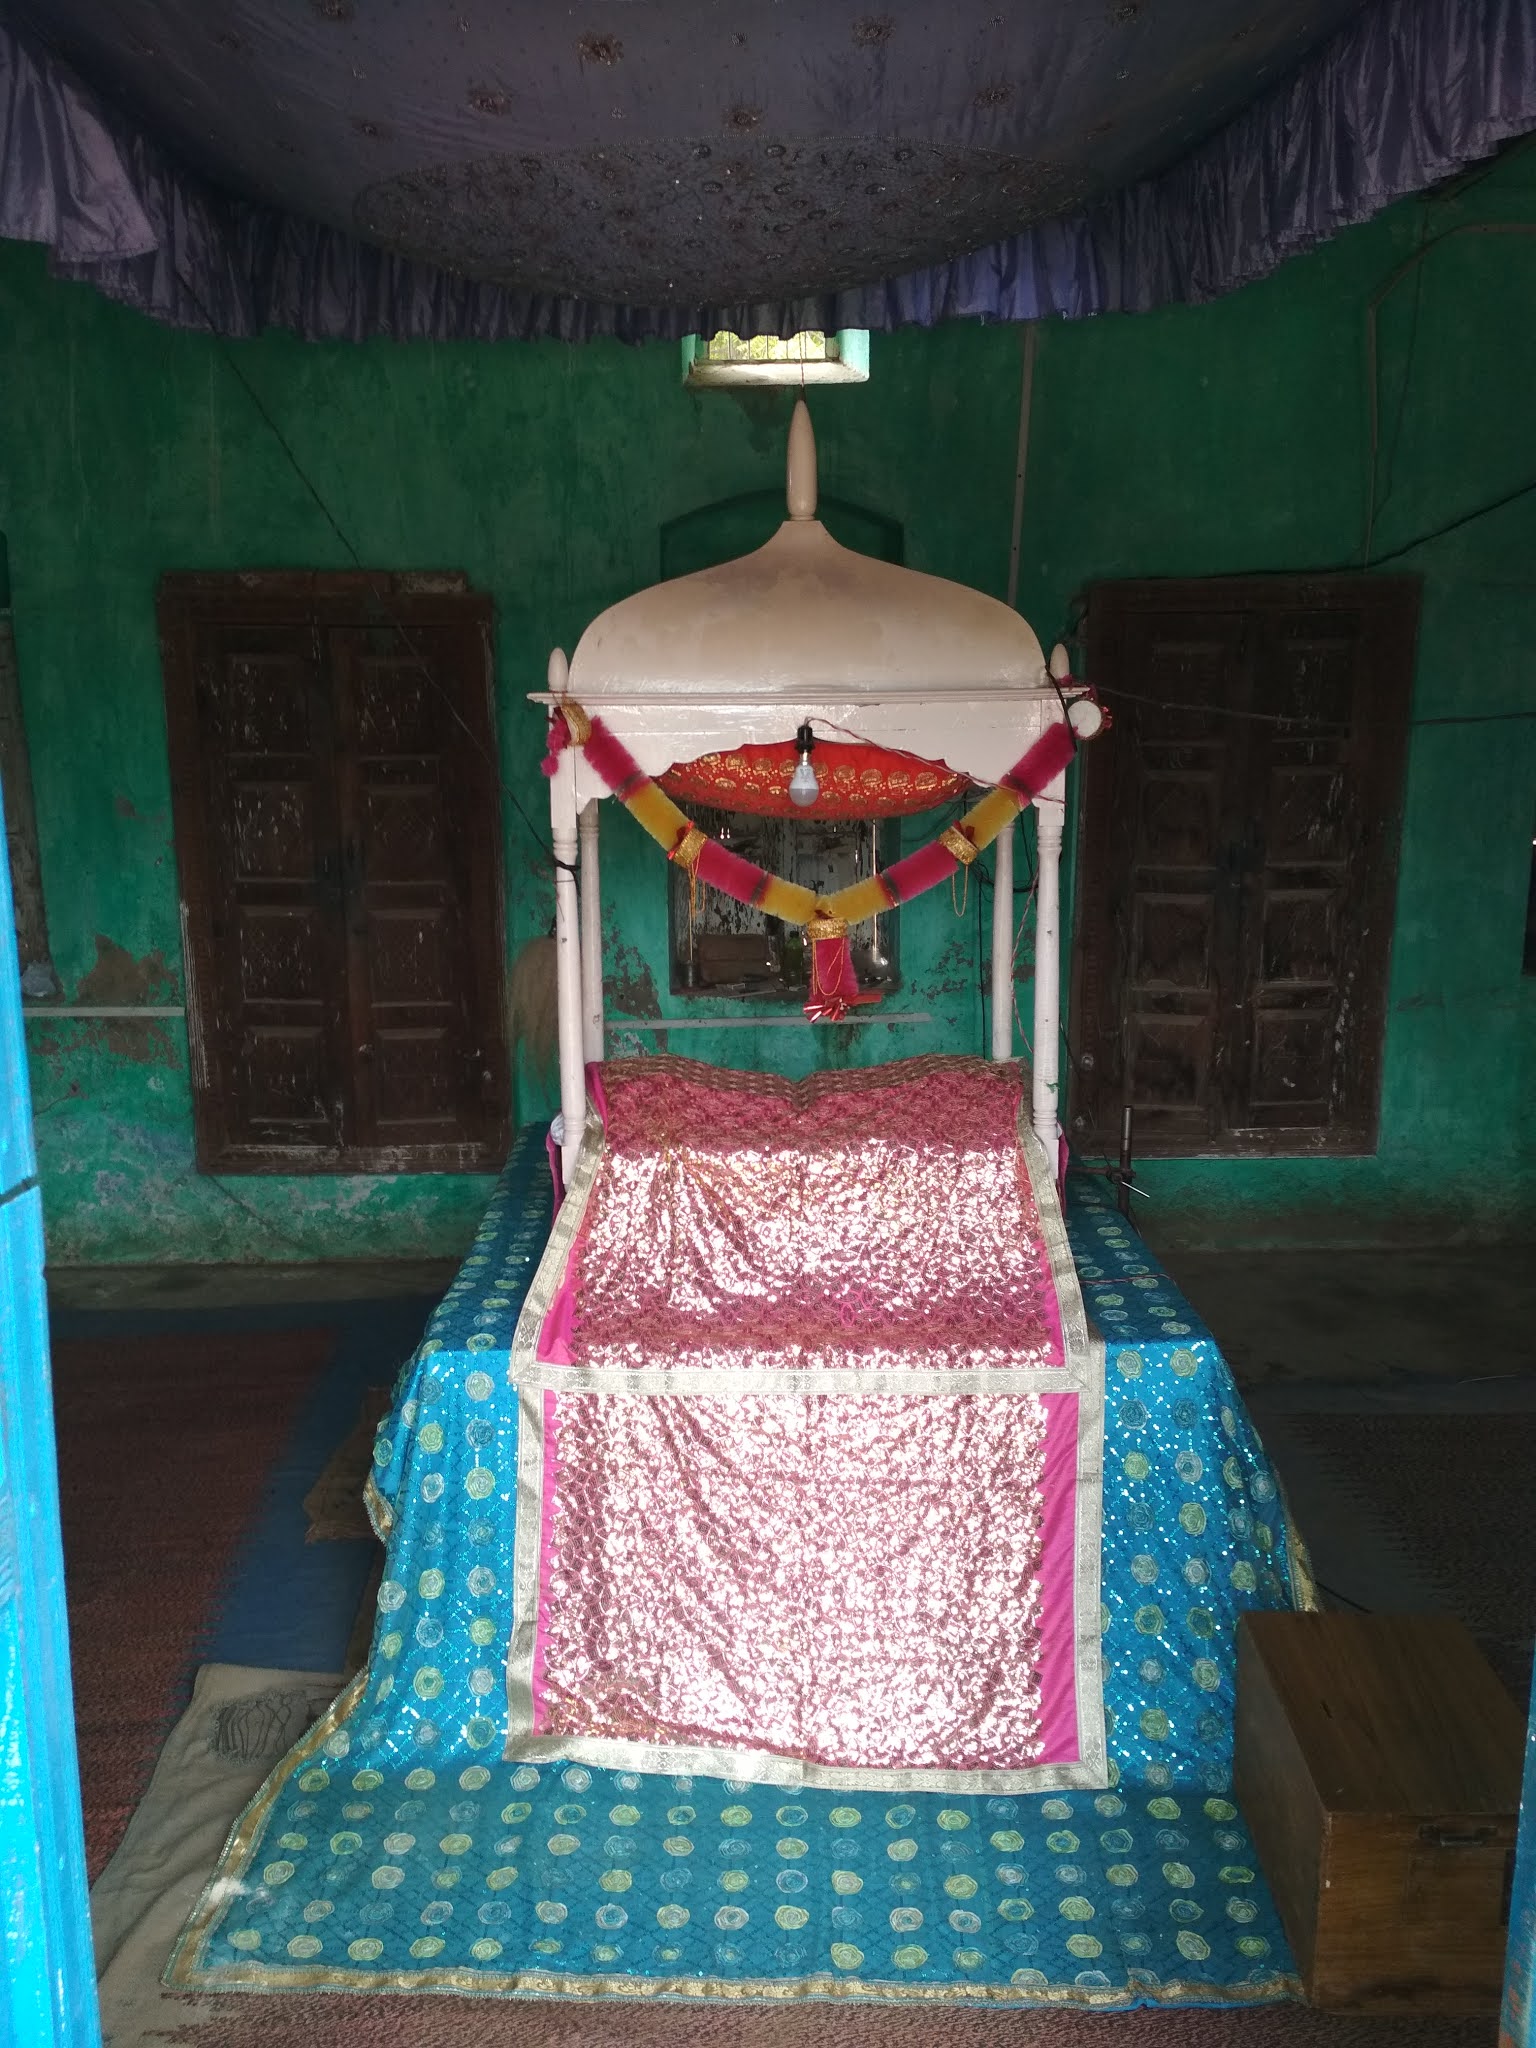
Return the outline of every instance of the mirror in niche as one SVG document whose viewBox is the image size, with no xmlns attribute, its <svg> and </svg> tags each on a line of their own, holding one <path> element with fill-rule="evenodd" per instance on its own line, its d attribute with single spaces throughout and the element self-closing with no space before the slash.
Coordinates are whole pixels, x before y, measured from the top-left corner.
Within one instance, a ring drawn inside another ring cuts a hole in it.
<svg viewBox="0 0 1536 2048">
<path fill-rule="evenodd" d="M 674 994 L 804 1002 L 809 986 L 809 948 L 801 930 L 701 885 L 690 906 L 690 881 L 685 871 L 668 864 L 670 988 Z M 746 860 L 824 896 L 880 870 L 899 856 L 899 820 L 825 820 L 772 817 L 695 807 L 691 814 L 700 829 Z M 894 912 L 852 926 L 849 946 L 860 987 L 890 991 L 899 986 L 899 921 Z"/>
</svg>

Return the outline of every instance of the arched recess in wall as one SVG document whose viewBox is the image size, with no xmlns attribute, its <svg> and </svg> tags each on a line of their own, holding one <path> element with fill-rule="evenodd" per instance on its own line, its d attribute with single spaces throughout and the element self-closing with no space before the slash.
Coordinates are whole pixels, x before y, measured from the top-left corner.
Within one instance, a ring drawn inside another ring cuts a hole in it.
<svg viewBox="0 0 1536 2048">
<path fill-rule="evenodd" d="M 660 532 L 660 578 L 666 580 L 709 568 L 752 551 L 769 540 L 785 518 L 784 490 L 779 487 L 734 496 L 691 511 L 662 525 Z M 847 500 L 822 496 L 816 514 L 836 541 L 854 551 L 900 565 L 905 557 L 903 525 L 885 515 Z"/>
</svg>

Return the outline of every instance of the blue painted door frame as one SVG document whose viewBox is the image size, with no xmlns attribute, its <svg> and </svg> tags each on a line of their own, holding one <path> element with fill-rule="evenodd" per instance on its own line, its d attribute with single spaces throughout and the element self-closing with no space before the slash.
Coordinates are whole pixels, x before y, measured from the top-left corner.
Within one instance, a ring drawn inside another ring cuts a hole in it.
<svg viewBox="0 0 1536 2048">
<path fill-rule="evenodd" d="M 1527 1741 L 1520 1824 L 1510 1910 L 1505 1994 L 1498 2048 L 1536 2048 L 1536 1682 L 1533 1683 Z"/>
<path fill-rule="evenodd" d="M 0 853 L 0 1933 L 3 1937 L 3 1971 L 0 1975 L 0 2042 L 22 2048 L 97 2048 L 99 2040 L 68 1648 L 43 1271 L 43 1250 L 8 862 Z"/>
</svg>

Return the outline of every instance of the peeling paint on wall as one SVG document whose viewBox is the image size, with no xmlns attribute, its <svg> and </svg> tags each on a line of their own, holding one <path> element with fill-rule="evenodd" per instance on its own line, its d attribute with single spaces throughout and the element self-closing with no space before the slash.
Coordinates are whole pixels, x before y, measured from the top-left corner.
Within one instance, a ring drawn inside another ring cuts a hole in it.
<svg viewBox="0 0 1536 2048">
<path fill-rule="evenodd" d="M 177 1070 L 183 1064 L 181 1046 L 166 1020 L 152 1017 L 137 1019 L 129 1017 L 102 1019 L 60 1017 L 58 1021 L 34 1026 L 29 1038 L 29 1053 L 35 1068 L 67 1070 L 85 1056 L 104 1054 L 130 1064 Z"/>
<path fill-rule="evenodd" d="M 140 959 L 102 933 L 95 934 L 96 962 L 78 981 L 73 1000 L 82 1005 L 166 1005 L 181 999 L 177 978 L 160 948 L 153 948 Z"/>
<path fill-rule="evenodd" d="M 608 938 L 605 948 L 604 999 L 617 1015 L 640 1019 L 657 1019 L 663 1014 L 655 980 L 651 967 L 634 948 Z"/>
<path fill-rule="evenodd" d="M 49 1263 L 165 1262 L 169 1246 L 204 1261 L 256 1262 L 310 1259 L 455 1256 L 466 1245 L 489 1193 L 490 1181 L 480 1176 L 407 1177 L 371 1176 L 326 1177 L 320 1202 L 311 1181 L 270 1176 L 207 1177 L 196 1170 L 183 1030 L 177 1021 L 160 1025 L 171 1041 L 169 1061 L 154 1068 L 125 1057 L 111 1042 L 101 1020 L 56 1019 L 32 1033 L 34 1116 L 42 1182 L 62 1192 Z"/>
</svg>

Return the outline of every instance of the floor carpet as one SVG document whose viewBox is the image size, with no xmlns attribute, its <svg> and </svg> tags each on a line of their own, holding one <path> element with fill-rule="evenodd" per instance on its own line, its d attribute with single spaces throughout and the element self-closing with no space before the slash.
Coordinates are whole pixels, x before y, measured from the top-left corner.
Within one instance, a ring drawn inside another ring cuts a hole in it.
<svg viewBox="0 0 1536 2048">
<path fill-rule="evenodd" d="M 336 1345 L 333 1330 L 303 1328 L 261 1333 L 182 1333 L 54 1340 L 53 1369 L 67 1594 L 89 1875 L 94 1878 L 116 1845 L 149 1779 L 160 1745 L 183 1706 L 218 1614 L 220 1595 L 239 1548 L 259 1511 L 271 1469 Z"/>
<path fill-rule="evenodd" d="M 1536 1469 L 1536 1413 L 1513 1412 L 1476 1414 L 1338 1413 L 1290 1418 L 1318 1456 L 1425 1577 L 1442 1590 L 1446 1606 L 1465 1623 L 1522 1709 L 1530 1693 L 1536 1621 L 1536 1521 L 1532 1514 L 1532 1474 Z"/>
</svg>

